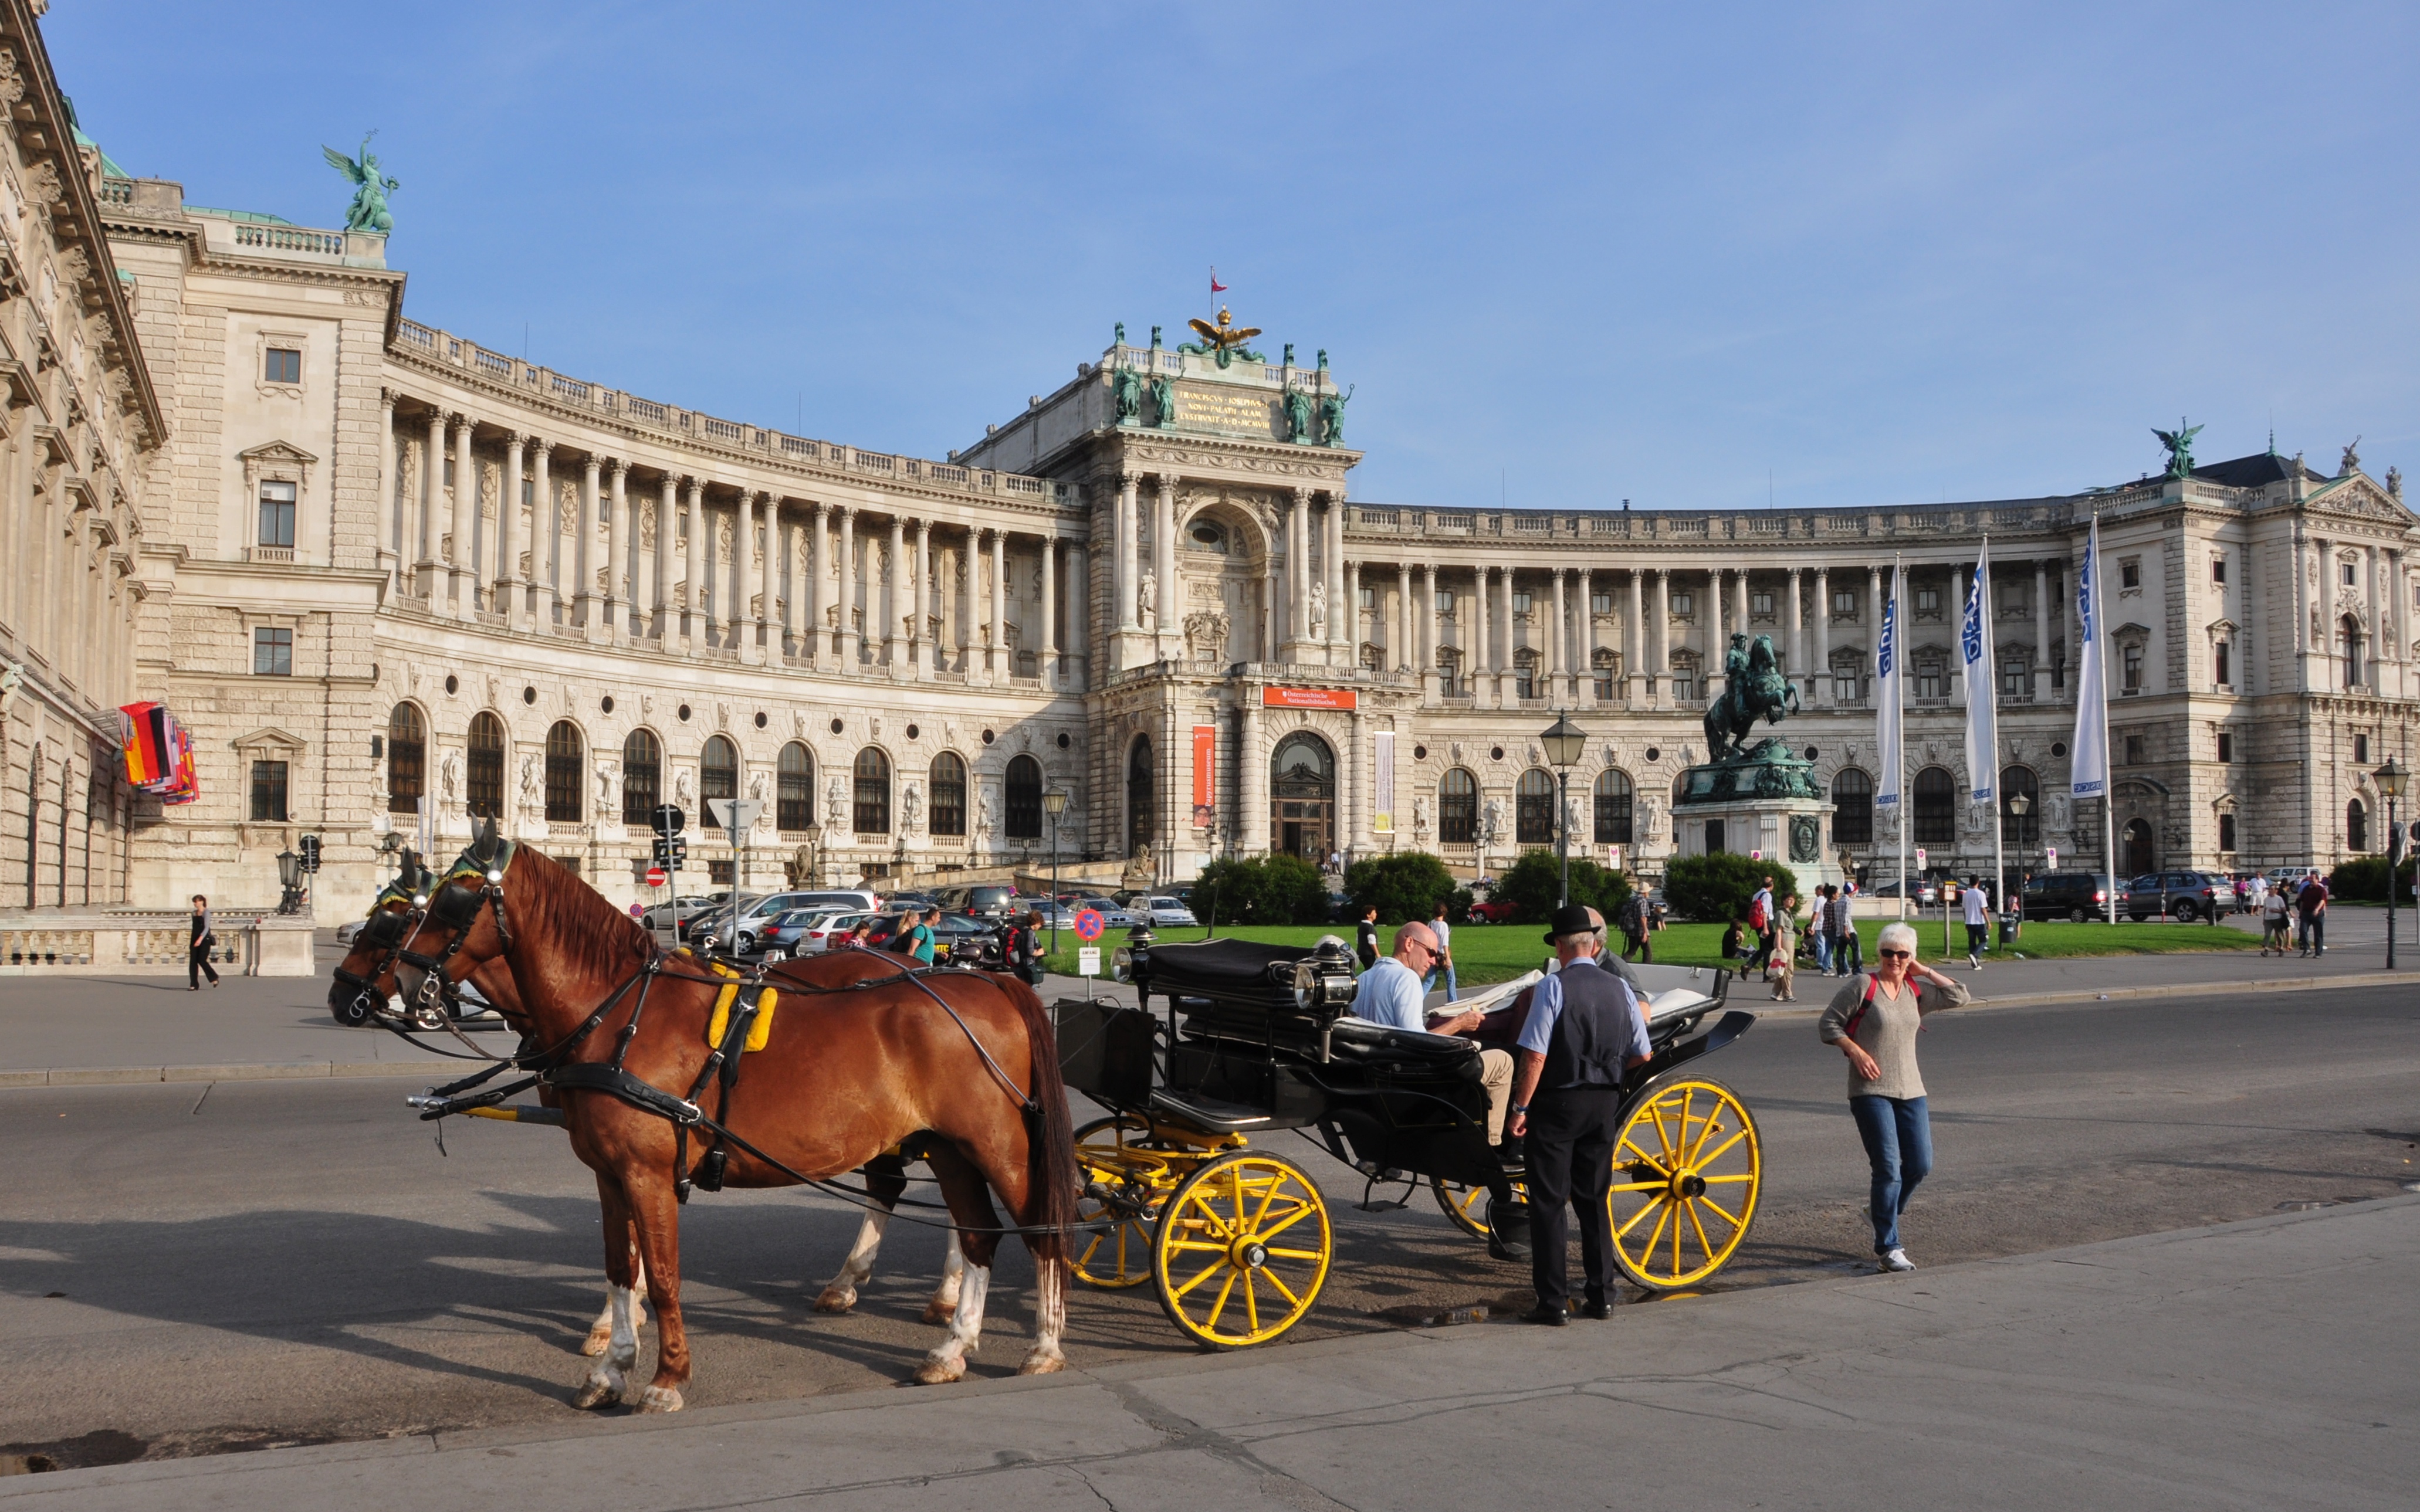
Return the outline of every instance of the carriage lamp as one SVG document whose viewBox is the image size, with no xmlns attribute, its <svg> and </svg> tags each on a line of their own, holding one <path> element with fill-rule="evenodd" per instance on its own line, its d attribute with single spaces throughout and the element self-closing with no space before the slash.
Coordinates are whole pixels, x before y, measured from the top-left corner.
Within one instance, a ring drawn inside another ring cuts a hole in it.
<svg viewBox="0 0 2420 1512">
<path fill-rule="evenodd" d="M 1052 877 L 1049 953 L 1056 954 L 1058 921 L 1062 906 L 1058 896 L 1060 889 L 1060 863 L 1057 826 L 1061 816 L 1068 806 L 1069 795 L 1063 789 L 1053 788 L 1044 792 L 1042 803 L 1050 822 L 1051 834 Z"/>
<path fill-rule="evenodd" d="M 2385 801 L 2388 842 L 2386 939 L 2386 968 L 2396 969 L 2396 929 L 2395 913 L 2396 873 L 2400 858 L 2397 839 L 2396 804 L 2403 792 L 2409 773 L 2391 754 L 2386 763 L 2371 774 L 2379 792 Z"/>
<path fill-rule="evenodd" d="M 1559 906 L 1569 904 L 1569 768 L 1583 756 L 1587 739 L 1585 733 L 1569 721 L 1567 717 L 1559 713 L 1556 722 L 1539 737 L 1550 763 L 1558 768 L 1558 849 L 1560 874 Z"/>
</svg>

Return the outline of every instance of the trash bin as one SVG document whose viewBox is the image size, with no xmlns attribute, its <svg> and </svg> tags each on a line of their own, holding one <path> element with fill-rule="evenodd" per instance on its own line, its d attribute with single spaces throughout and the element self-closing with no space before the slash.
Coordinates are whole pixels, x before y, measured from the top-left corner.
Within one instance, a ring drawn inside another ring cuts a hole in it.
<svg viewBox="0 0 2420 1512">
<path fill-rule="evenodd" d="M 2011 947 L 2017 943 L 2021 934 L 2023 918 L 2021 910 L 2004 910 L 1998 916 L 1998 945 L 2004 949 Z"/>
</svg>

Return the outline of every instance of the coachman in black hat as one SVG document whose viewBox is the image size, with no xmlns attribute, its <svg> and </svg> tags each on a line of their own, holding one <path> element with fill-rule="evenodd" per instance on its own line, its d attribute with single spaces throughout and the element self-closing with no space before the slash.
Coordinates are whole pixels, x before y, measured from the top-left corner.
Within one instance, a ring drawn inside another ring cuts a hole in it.
<svg viewBox="0 0 2420 1512">
<path fill-rule="evenodd" d="M 1568 904 L 1556 912 L 1545 938 L 1555 948 L 1560 968 L 1533 988 L 1530 1011 L 1518 1038 L 1509 1134 L 1525 1137 L 1533 1275 L 1539 1304 L 1523 1320 L 1561 1326 L 1569 1313 L 1566 1209 L 1577 1207 L 1586 1280 L 1584 1316 L 1608 1319 L 1616 1297 L 1607 1199 L 1624 1072 L 1651 1055 L 1643 1011 L 1628 981 L 1601 965 L 1604 921 L 1592 909 Z"/>
</svg>

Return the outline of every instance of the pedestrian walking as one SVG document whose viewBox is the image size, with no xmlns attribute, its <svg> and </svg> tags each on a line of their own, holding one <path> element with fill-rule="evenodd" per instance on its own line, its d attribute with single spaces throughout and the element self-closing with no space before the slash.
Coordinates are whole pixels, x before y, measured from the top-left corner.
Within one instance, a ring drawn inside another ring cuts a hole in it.
<svg viewBox="0 0 2420 1512">
<path fill-rule="evenodd" d="M 1963 916 L 1967 937 L 1967 951 L 1971 970 L 1980 970 L 1979 955 L 1988 946 L 1988 931 L 1991 899 L 1989 891 L 1979 879 L 1971 877 L 1962 897 Z"/>
<path fill-rule="evenodd" d="M 1038 937 L 1043 919 L 1038 910 L 1031 910 L 1012 925 L 1003 948 L 1004 964 L 1014 975 L 1036 987 L 1042 985 L 1045 975 Z"/>
<path fill-rule="evenodd" d="M 1442 977 L 1447 1002 L 1457 1001 L 1458 993 L 1453 962 L 1450 946 L 1451 930 L 1448 920 L 1448 903 L 1441 900 L 1435 905 L 1429 928 L 1435 939 L 1436 952 L 1429 971 L 1422 980 L 1423 992 L 1434 990 L 1435 982 Z"/>
<path fill-rule="evenodd" d="M 1644 892 L 1634 888 L 1618 911 L 1618 919 L 1624 942 L 1621 957 L 1625 961 L 1637 960 L 1643 964 L 1652 964 L 1652 935 L 1653 925 L 1652 916 Z"/>
<path fill-rule="evenodd" d="M 1829 925 L 1828 911 L 1834 889 L 1829 884 L 1820 884 L 1816 887 L 1808 933 L 1818 973 L 1828 978 L 1832 973 L 1832 937 Z"/>
<path fill-rule="evenodd" d="M 206 975 L 214 990 L 220 983 L 220 979 L 210 962 L 210 953 L 217 944 L 207 896 L 194 895 L 192 900 L 193 910 L 189 941 L 189 991 L 199 991 L 201 978 Z"/>
<path fill-rule="evenodd" d="M 1773 984 L 1770 995 L 1774 1001 L 1794 1002 L 1794 978 L 1797 939 L 1796 897 L 1790 894 L 1781 900 L 1774 915 L 1773 949 L 1767 970 Z"/>
<path fill-rule="evenodd" d="M 2293 911 L 2291 903 L 2282 890 L 2273 891 L 2263 889 L 2259 911 L 2262 926 L 2261 956 L 2267 957 L 2273 954 L 2280 958 L 2286 953 L 2289 925 Z"/>
<path fill-rule="evenodd" d="M 1774 877 L 1767 875 L 1750 901 L 1746 926 L 1754 933 L 1756 941 L 1753 950 L 1739 969 L 1744 981 L 1750 974 L 1768 965 L 1774 949 Z"/>
<path fill-rule="evenodd" d="M 2300 921 L 2301 953 L 2305 957 L 2319 957 L 2324 955 L 2324 917 L 2330 893 L 2327 885 L 2316 872 L 2305 878 L 2296 896 L 2295 902 Z"/>
<path fill-rule="evenodd" d="M 1869 1212 L 1880 1270 L 1900 1272 L 1916 1269 L 1904 1248 L 1899 1224 L 1913 1193 L 1933 1165 L 1927 1095 L 1917 1066 L 1916 1037 L 1925 1016 L 1969 1001 L 1962 984 L 1916 961 L 1917 933 L 1906 922 L 1892 922 L 1880 931 L 1875 974 L 1843 984 L 1825 1010 L 1818 1029 L 1823 1041 L 1839 1046 L 1849 1062 L 1848 1101 L 1870 1165 Z"/>
<path fill-rule="evenodd" d="M 1357 953 L 1361 970 L 1366 971 L 1375 964 L 1379 955 L 1378 943 L 1377 909 L 1373 904 L 1362 910 L 1357 933 Z"/>
<path fill-rule="evenodd" d="M 1604 920 L 1591 908 L 1569 904 L 1556 910 L 1546 935 L 1560 966 L 1533 988 L 1530 1011 L 1516 1042 L 1514 1082 L 1507 1133 L 1525 1138 L 1532 1270 L 1537 1304 L 1522 1320 L 1556 1326 L 1565 1324 L 1569 1310 L 1567 1221 L 1572 1208 L 1578 1213 L 1584 1271 L 1583 1316 L 1607 1319 L 1617 1298 L 1608 1200 L 1624 1071 L 1646 1061 L 1651 1052 L 1643 1013 L 1628 983 L 1601 966 Z"/>
</svg>

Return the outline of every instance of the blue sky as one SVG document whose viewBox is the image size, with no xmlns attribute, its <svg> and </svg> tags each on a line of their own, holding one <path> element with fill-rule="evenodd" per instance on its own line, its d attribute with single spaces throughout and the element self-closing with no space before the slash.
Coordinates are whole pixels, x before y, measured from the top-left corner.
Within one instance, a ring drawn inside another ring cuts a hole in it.
<svg viewBox="0 0 2420 1512">
<path fill-rule="evenodd" d="M 399 190 L 391 249 L 413 318 L 651 398 L 866 447 L 939 456 L 1095 359 L 1122 318 L 1135 336 L 1210 312 L 1205 270 L 1217 263 L 1236 316 L 1355 382 L 1356 497 L 1441 505 L 1802 507 L 2026 496 L 2130 479 L 2161 461 L 2149 429 L 2191 415 L 2207 460 L 2278 445 L 2329 470 L 2356 433 L 2368 471 L 2420 462 L 2414 91 L 2420 8 L 2409 6 L 1797 7 L 1297 5 L 817 6 L 636 0 L 368 8 L 254 0 L 243 6 L 63 0 L 45 23 L 54 61 L 87 131 L 133 173 L 180 179 L 190 200 L 339 224 L 349 190 L 319 156 L 373 128 Z"/>
</svg>

